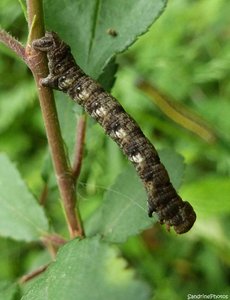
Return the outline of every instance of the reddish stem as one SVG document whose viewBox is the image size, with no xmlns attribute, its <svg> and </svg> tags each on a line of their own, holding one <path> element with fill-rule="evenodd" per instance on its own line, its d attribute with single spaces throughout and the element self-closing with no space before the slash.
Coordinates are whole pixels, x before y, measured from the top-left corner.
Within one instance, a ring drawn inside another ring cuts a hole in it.
<svg viewBox="0 0 230 300">
<path fill-rule="evenodd" d="M 48 268 L 49 264 L 46 264 L 31 272 L 30 273 L 23 276 L 19 279 L 19 283 L 23 284 L 23 283 L 27 282 L 32 279 L 44 272 L 47 268 Z"/>
<path fill-rule="evenodd" d="M 48 192 L 48 185 L 49 184 L 45 183 L 42 190 L 39 200 L 40 205 L 43 206 L 44 206 L 47 198 Z"/>
<path fill-rule="evenodd" d="M 59 189 L 63 202 L 70 235 L 72 238 L 78 236 L 83 236 L 84 234 L 79 213 L 78 211 L 75 212 L 76 197 L 75 186 L 75 181 L 68 163 L 65 151 L 62 137 L 52 90 L 48 88 L 45 88 L 40 85 L 40 80 L 48 75 L 47 60 L 45 54 L 40 52 L 34 51 L 29 43 L 26 48 L 26 49 L 15 39 L 3 30 L 0 30 L 0 40 L 26 62 L 26 63 L 30 68 L 33 74 L 37 86 L 39 99 L 47 136 Z M 41 0 L 27 0 L 28 21 L 30 36 L 30 42 L 44 35 L 43 9 Z"/>
<path fill-rule="evenodd" d="M 86 129 L 86 120 L 87 118 L 85 114 L 81 116 L 80 117 L 77 126 L 76 146 L 75 155 L 73 166 L 73 176 L 75 180 L 75 182 L 77 181 L 80 174 L 83 156 L 84 149 L 84 145 Z"/>
<path fill-rule="evenodd" d="M 57 246 L 61 246 L 65 244 L 68 241 L 66 240 L 62 237 L 56 234 L 51 234 L 53 235 L 47 235 L 42 237 L 43 242 L 50 242 L 55 245 Z"/>
<path fill-rule="evenodd" d="M 4 30 L 2 29 L 0 29 L 0 41 L 4 44 L 14 52 L 23 60 L 28 64 L 27 59 L 25 51 L 25 49 L 22 44 Z"/>
<path fill-rule="evenodd" d="M 76 197 L 74 180 L 72 174 L 66 155 L 62 137 L 52 90 L 40 85 L 40 80 L 48 75 L 47 61 L 45 53 L 35 51 L 29 44 L 27 47 L 27 53 L 30 66 L 32 72 L 37 86 L 39 99 L 49 145 L 59 189 L 63 203 L 64 208 L 70 234 L 71 238 L 78 236 L 83 236 L 83 231 L 80 218 L 78 211 L 75 212 Z M 28 19 L 30 32 L 30 42 L 44 35 L 44 28 L 42 4 L 40 0 L 27 0 Z M 36 16 L 36 22 L 34 22 L 35 14 Z"/>
</svg>

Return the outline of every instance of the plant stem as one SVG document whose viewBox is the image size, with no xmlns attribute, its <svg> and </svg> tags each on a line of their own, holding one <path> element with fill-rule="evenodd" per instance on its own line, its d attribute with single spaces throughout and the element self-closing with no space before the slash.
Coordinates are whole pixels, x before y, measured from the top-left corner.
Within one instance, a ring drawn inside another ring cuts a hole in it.
<svg viewBox="0 0 230 300">
<path fill-rule="evenodd" d="M 4 30 L 2 29 L 0 29 L 0 41 L 13 51 L 22 59 L 27 63 L 27 61 L 26 56 L 25 49 L 22 44 L 9 34 Z"/>
<path fill-rule="evenodd" d="M 76 145 L 74 161 L 73 166 L 73 175 L 75 182 L 77 181 L 80 174 L 83 156 L 84 149 L 84 145 L 86 128 L 86 122 L 87 118 L 85 114 L 81 115 L 78 121 L 77 126 Z"/>
<path fill-rule="evenodd" d="M 160 110 L 172 120 L 188 130 L 192 132 L 207 142 L 211 144 L 216 142 L 217 138 L 216 134 L 212 128 L 203 120 L 192 112 L 190 111 L 184 106 L 177 104 L 177 102 L 173 101 L 167 96 L 165 95 L 151 83 L 147 81 L 143 80 L 137 83 L 137 87 L 148 95 L 153 102 L 157 105 Z"/>
<path fill-rule="evenodd" d="M 70 235 L 72 238 L 78 236 L 83 236 L 83 230 L 81 224 L 79 213 L 75 212 L 76 194 L 74 181 L 70 167 L 68 164 L 65 151 L 55 104 L 52 90 L 46 87 L 42 87 L 39 82 L 43 78 L 47 76 L 48 72 L 46 55 L 41 52 L 36 52 L 28 43 L 26 50 L 28 56 L 29 64 L 37 86 L 39 99 L 47 136 L 57 180 L 59 189 L 64 207 Z M 43 16 L 42 1 L 38 0 L 27 0 L 28 19 L 30 35 L 30 42 L 44 35 L 44 27 Z"/>
<path fill-rule="evenodd" d="M 45 183 L 42 190 L 39 200 L 39 204 L 42 206 L 45 206 L 46 198 L 47 200 L 48 190 L 48 185 L 49 184 Z"/>
<path fill-rule="evenodd" d="M 45 242 L 49 242 L 53 244 L 53 245 L 60 246 L 64 245 L 64 244 L 68 241 L 63 238 L 63 237 L 56 234 L 49 234 L 51 235 L 46 235 L 42 237 L 42 241 Z"/>
<path fill-rule="evenodd" d="M 22 283 L 20 284 L 27 282 L 32 279 L 44 272 L 47 268 L 48 268 L 49 264 L 45 264 L 47 265 L 44 265 L 40 267 L 34 271 L 33 271 L 30 273 L 23 276 L 19 279 L 19 283 Z"/>
</svg>

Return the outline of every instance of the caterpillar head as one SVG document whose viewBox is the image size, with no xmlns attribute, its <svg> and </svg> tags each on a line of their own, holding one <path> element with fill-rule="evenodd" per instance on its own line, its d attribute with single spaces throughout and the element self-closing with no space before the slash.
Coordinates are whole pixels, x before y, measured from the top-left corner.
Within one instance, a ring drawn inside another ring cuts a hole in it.
<svg viewBox="0 0 230 300">
<path fill-rule="evenodd" d="M 59 39 L 58 35 L 54 32 L 46 32 L 44 37 L 43 37 L 39 39 L 34 40 L 32 43 L 33 48 L 40 51 L 47 52 L 48 52 L 60 47 L 63 42 Z"/>
</svg>

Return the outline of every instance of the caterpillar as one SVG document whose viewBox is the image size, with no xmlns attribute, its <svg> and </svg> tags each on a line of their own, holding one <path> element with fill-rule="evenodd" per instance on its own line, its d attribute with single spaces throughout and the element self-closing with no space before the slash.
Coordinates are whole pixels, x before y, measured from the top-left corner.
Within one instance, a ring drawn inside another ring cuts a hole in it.
<svg viewBox="0 0 230 300">
<path fill-rule="evenodd" d="M 196 215 L 191 205 L 187 202 L 182 200 L 170 182 L 169 176 L 164 166 L 161 162 L 157 152 L 155 148 L 145 136 L 138 125 L 124 109 L 115 98 L 104 90 L 100 84 L 85 74 L 84 72 L 76 63 L 69 46 L 61 40 L 55 32 L 46 32 L 45 36 L 39 39 L 33 41 L 32 45 L 35 50 L 46 52 L 48 60 L 49 75 L 40 81 L 43 86 L 58 90 L 68 94 L 72 99 L 83 107 L 87 113 L 99 123 L 104 129 L 107 135 L 111 137 L 118 145 L 127 157 L 133 164 L 140 178 L 144 185 L 148 198 L 148 214 L 150 218 L 154 212 L 157 214 L 161 224 L 166 224 L 168 230 L 172 225 L 177 234 L 181 234 L 190 230 L 196 219 Z"/>
</svg>

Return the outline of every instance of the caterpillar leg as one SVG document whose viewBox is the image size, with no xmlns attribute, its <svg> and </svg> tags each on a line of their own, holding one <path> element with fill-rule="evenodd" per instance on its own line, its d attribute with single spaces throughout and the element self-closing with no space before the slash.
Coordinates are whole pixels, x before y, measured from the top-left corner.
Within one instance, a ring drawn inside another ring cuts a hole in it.
<svg viewBox="0 0 230 300">
<path fill-rule="evenodd" d="M 58 81 L 58 77 L 54 77 L 53 75 L 49 75 L 45 78 L 40 79 L 40 83 L 42 86 L 49 87 L 55 89 L 57 85 Z"/>
</svg>

